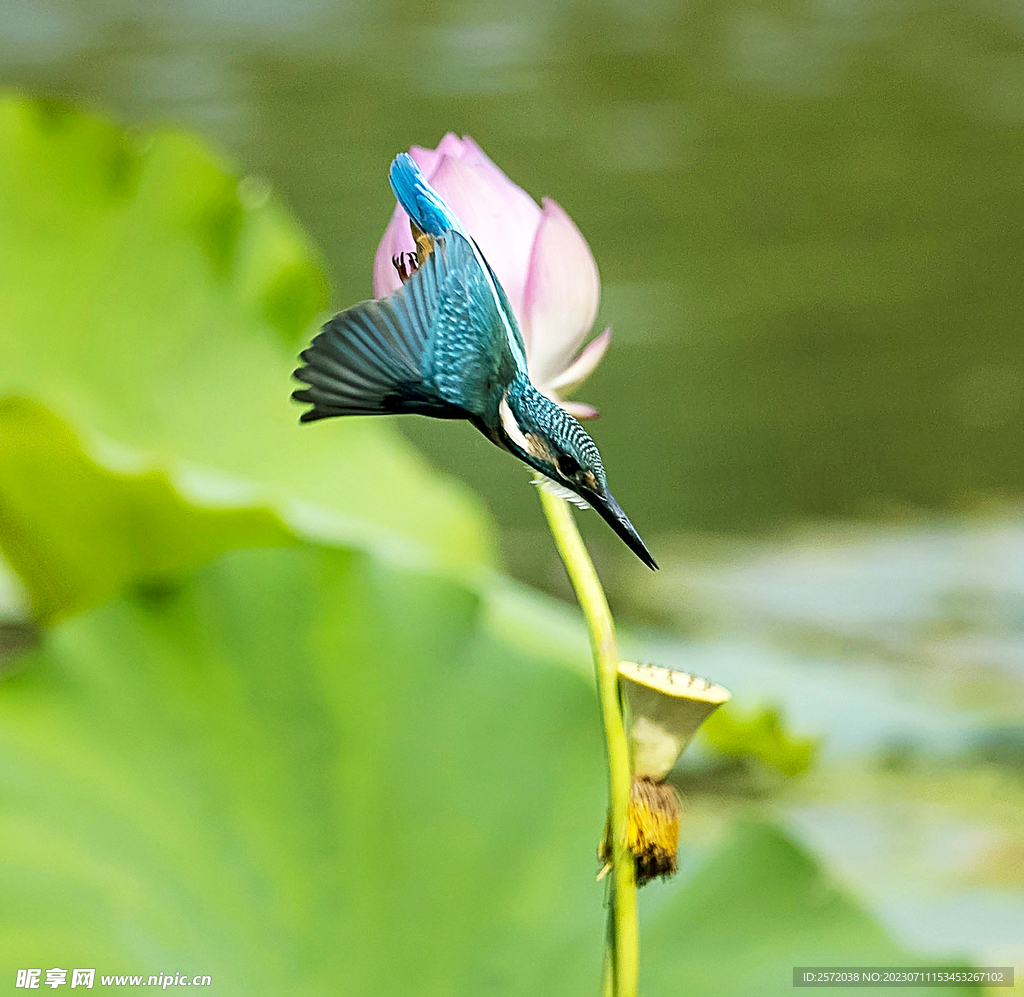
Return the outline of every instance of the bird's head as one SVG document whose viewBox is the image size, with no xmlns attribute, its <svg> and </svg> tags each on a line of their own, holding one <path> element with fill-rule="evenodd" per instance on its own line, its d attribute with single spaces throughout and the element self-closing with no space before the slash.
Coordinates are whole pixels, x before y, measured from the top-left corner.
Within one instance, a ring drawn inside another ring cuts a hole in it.
<svg viewBox="0 0 1024 997">
<path fill-rule="evenodd" d="M 628 518 L 609 491 L 602 461 L 596 445 L 581 424 L 561 407 L 529 385 L 518 382 L 506 392 L 499 406 L 501 443 L 537 472 L 536 484 L 578 505 L 594 508 L 637 556 L 650 568 L 657 569 L 657 564 Z"/>
</svg>

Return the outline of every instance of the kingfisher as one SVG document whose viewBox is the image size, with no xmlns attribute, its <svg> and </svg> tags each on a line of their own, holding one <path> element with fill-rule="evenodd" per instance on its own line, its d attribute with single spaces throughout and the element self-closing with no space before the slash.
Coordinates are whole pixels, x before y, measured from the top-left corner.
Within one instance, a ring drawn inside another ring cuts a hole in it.
<svg viewBox="0 0 1024 997">
<path fill-rule="evenodd" d="M 533 469 L 536 484 L 584 508 L 593 507 L 646 566 L 655 570 L 658 564 L 609 490 L 603 463 L 595 443 L 577 420 L 534 386 L 529 377 L 523 337 L 501 284 L 476 243 L 407 153 L 400 153 L 388 171 L 391 188 L 410 220 L 417 251 L 395 261 L 404 284 L 390 296 L 357 304 L 329 320 L 301 356 L 303 364 L 293 375 L 308 387 L 293 392 L 293 399 L 313 406 L 301 414 L 301 423 L 337 416 L 413 413 L 437 418 L 467 420 L 490 440 Z"/>
</svg>

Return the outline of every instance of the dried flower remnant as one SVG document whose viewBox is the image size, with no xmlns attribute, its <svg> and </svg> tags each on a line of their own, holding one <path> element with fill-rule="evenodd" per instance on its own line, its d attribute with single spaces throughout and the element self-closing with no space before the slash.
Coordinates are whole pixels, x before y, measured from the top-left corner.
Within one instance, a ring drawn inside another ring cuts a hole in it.
<svg viewBox="0 0 1024 997">
<path fill-rule="evenodd" d="M 658 877 L 667 878 L 676 873 L 679 829 L 682 813 L 681 800 L 675 788 L 665 781 L 679 757 L 692 740 L 700 726 L 715 709 L 730 698 L 728 690 L 705 679 L 657 665 L 622 662 L 619 667 L 620 687 L 628 708 L 627 734 L 631 745 L 632 783 L 626 834 L 627 846 L 635 861 L 637 884 L 641 886 Z M 604 863 L 599 879 L 608 871 L 611 851 L 607 828 L 599 850 L 599 859 Z"/>
</svg>

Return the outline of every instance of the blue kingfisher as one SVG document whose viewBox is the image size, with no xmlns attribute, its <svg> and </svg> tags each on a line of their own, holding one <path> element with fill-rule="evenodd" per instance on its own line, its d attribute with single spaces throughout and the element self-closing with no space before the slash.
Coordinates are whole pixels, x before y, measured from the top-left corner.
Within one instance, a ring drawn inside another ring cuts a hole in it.
<svg viewBox="0 0 1024 997">
<path fill-rule="evenodd" d="M 654 570 L 658 566 L 634 527 L 609 491 L 604 468 L 596 445 L 577 419 L 535 388 L 529 377 L 523 337 L 502 286 L 478 246 L 408 154 L 402 153 L 391 163 L 390 185 L 411 222 L 418 253 L 395 261 L 404 284 L 389 297 L 359 303 L 329 320 L 301 356 L 304 363 L 293 375 L 309 387 L 293 392 L 295 400 L 313 405 L 301 415 L 302 423 L 335 416 L 412 413 L 439 418 L 468 420 L 490 440 L 535 470 L 537 484 L 583 507 L 593 507 L 643 563 Z"/>
</svg>

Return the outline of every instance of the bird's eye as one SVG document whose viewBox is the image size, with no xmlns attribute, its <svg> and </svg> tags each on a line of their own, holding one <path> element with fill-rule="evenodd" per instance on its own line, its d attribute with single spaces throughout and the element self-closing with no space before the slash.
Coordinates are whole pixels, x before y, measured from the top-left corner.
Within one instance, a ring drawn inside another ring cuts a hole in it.
<svg viewBox="0 0 1024 997">
<path fill-rule="evenodd" d="M 580 464 L 570 455 L 562 453 L 557 456 L 556 463 L 559 471 L 565 478 L 573 478 L 580 470 Z"/>
</svg>

